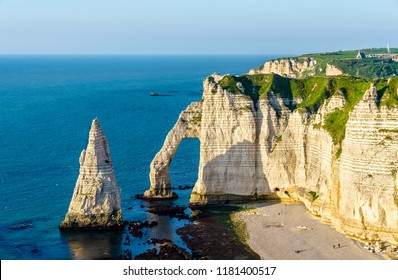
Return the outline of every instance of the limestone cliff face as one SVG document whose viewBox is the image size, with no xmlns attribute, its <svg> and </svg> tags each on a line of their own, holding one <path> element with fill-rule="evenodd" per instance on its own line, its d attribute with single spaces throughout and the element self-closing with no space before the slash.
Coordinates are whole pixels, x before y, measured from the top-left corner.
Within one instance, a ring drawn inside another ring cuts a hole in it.
<svg viewBox="0 0 398 280">
<path fill-rule="evenodd" d="M 168 169 L 176 148 L 184 137 L 197 137 L 200 141 L 200 158 L 198 179 L 192 192 L 190 201 L 192 205 L 199 205 L 225 203 L 232 201 L 246 201 L 268 196 L 302 201 L 311 213 L 332 224 L 340 231 L 364 239 L 375 240 L 380 239 L 398 243 L 398 189 L 397 185 L 398 155 L 398 109 L 390 108 L 378 104 L 376 88 L 372 85 L 366 91 L 350 112 L 345 131 L 345 138 L 341 143 L 337 143 L 324 128 L 327 116 L 346 106 L 345 95 L 338 90 L 324 101 L 315 112 L 310 112 L 304 108 L 294 109 L 288 108 L 289 104 L 298 104 L 300 100 L 285 100 L 271 90 L 256 101 L 244 94 L 230 92 L 220 85 L 221 76 L 213 75 L 204 80 L 203 100 L 199 103 L 192 103 L 181 115 L 176 124 L 167 137 L 164 145 L 151 164 L 151 188 L 147 191 L 147 195 L 169 195 L 170 183 Z M 193 117 L 200 115 L 201 119 Z"/>
<path fill-rule="evenodd" d="M 249 74 L 267 74 L 272 73 L 293 78 L 300 78 L 315 75 L 315 66 L 318 62 L 312 58 L 301 59 L 295 58 L 290 59 L 280 59 L 268 61 L 260 68 L 252 69 L 249 72 Z"/>
<path fill-rule="evenodd" d="M 397 191 L 398 147 L 397 129 L 398 125 L 398 109 L 390 110 L 385 106 L 377 107 L 377 89 L 373 87 L 365 93 L 363 98 L 355 107 L 351 114 L 347 124 L 345 140 L 343 141 L 340 165 L 340 195 L 338 203 L 337 214 L 341 218 L 336 221 L 336 226 L 344 231 L 348 227 L 347 232 L 357 232 L 360 237 L 377 239 L 379 237 L 392 239 L 397 238 L 398 230 L 398 195 Z"/>
<path fill-rule="evenodd" d="M 198 204 L 203 204 L 209 201 L 228 200 L 232 196 L 236 196 L 237 199 L 254 196 L 257 190 L 253 187 L 253 183 L 256 179 L 256 115 L 251 98 L 242 94 L 235 95 L 223 89 L 218 85 L 217 81 L 221 77 L 215 76 L 207 79 L 204 84 L 204 90 L 202 106 L 202 111 L 201 128 L 199 136 L 201 149 L 200 150 L 200 158 L 198 180 L 194 187 L 191 199 L 191 203 Z M 213 141 L 218 138 L 222 141 Z M 234 166 L 239 168 L 230 168 Z"/>
<path fill-rule="evenodd" d="M 326 76 L 337 76 L 342 75 L 345 73 L 335 66 L 330 64 L 326 64 L 326 70 L 325 68 L 326 74 Z"/>
<path fill-rule="evenodd" d="M 268 74 L 272 73 L 293 78 L 304 78 L 314 76 L 317 71 L 319 75 L 324 76 L 337 76 L 345 74 L 340 69 L 335 66 L 331 64 L 327 63 L 324 67 L 318 64 L 317 59 L 308 57 L 310 58 L 300 58 L 280 59 L 268 61 L 261 67 L 252 69 L 249 72 L 249 74 Z"/>
<path fill-rule="evenodd" d="M 188 106 L 188 108 L 181 113 L 177 122 L 170 132 L 168 134 L 161 150 L 157 153 L 150 166 L 150 176 L 151 188 L 144 193 L 144 198 L 150 199 L 165 198 L 173 198 L 174 196 L 171 190 L 169 167 L 180 143 L 185 138 L 199 138 L 201 126 L 202 110 L 202 102 L 194 102 Z"/>
<path fill-rule="evenodd" d="M 121 192 L 116 180 L 115 176 L 110 152 L 108 142 L 98 120 L 94 119 L 91 126 L 87 149 L 82 151 L 80 158 L 80 169 L 79 174 L 67 214 L 64 220 L 60 225 L 60 229 L 97 228 L 108 228 L 119 227 L 122 223 L 121 200 Z"/>
</svg>

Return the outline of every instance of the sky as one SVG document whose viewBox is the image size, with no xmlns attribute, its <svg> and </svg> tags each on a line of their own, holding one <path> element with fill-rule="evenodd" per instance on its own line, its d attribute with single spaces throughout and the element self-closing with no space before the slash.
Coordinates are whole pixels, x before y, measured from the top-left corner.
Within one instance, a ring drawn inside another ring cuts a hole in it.
<svg viewBox="0 0 398 280">
<path fill-rule="evenodd" d="M 302 54 L 316 52 L 359 49 L 373 47 L 398 47 L 398 0 L 380 0 L 376 1 L 364 0 L 335 0 L 331 1 L 313 0 L 298 0 L 294 1 L 282 0 L 271 1 L 265 0 L 106 0 L 0 0 L 0 54 L 183 54 L 246 54 L 250 55 L 263 54 Z"/>
</svg>

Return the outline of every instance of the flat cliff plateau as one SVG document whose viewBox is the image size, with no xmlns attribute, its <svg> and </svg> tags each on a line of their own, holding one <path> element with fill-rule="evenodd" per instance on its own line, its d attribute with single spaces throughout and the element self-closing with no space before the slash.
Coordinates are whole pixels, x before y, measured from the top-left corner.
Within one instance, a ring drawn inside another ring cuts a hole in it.
<svg viewBox="0 0 398 280">
<path fill-rule="evenodd" d="M 262 67 L 251 69 L 248 74 L 267 74 L 272 73 L 290 77 L 295 78 L 302 78 L 306 77 L 313 76 L 317 73 L 321 73 L 323 72 L 325 76 L 336 76 L 344 74 L 342 70 L 330 63 L 326 63 L 323 68 L 318 64 L 320 64 L 316 58 L 308 57 L 302 58 L 293 58 L 279 59 L 266 62 Z"/>
<path fill-rule="evenodd" d="M 118 228 L 123 224 L 121 206 L 121 191 L 117 183 L 114 172 L 108 141 L 97 118 L 92 121 L 87 148 L 83 150 L 80 156 L 80 170 L 68 211 L 64 220 L 60 225 L 60 230 L 95 229 L 105 229 Z"/>
<path fill-rule="evenodd" d="M 398 49 L 391 49 L 373 48 L 364 50 L 329 52 L 308 54 L 297 57 L 292 57 L 276 59 L 266 62 L 261 66 L 250 70 L 248 74 L 268 74 L 272 73 L 293 78 L 305 78 L 315 76 L 335 76 L 344 75 L 355 76 L 368 79 L 371 78 L 387 78 L 393 76 L 398 76 Z"/>
<path fill-rule="evenodd" d="M 148 198 L 172 196 L 168 169 L 180 142 L 185 138 L 194 137 L 200 139 L 200 160 L 197 180 L 189 201 L 192 206 L 248 201 L 264 198 L 273 198 L 302 201 L 310 213 L 331 224 L 340 232 L 365 240 L 383 240 L 398 244 L 398 187 L 397 183 L 398 157 L 398 78 L 367 80 L 349 76 L 325 77 L 314 77 L 303 79 L 284 77 L 274 74 L 256 74 L 237 76 L 213 74 L 204 80 L 203 97 L 201 101 L 192 103 L 180 115 L 176 123 L 167 136 L 163 146 L 152 161 L 150 168 L 150 189 L 143 195 Z"/>
</svg>

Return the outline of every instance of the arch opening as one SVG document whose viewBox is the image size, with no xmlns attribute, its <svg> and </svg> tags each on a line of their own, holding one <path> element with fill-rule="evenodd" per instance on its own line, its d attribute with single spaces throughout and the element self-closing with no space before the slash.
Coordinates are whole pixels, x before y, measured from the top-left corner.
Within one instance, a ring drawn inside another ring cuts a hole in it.
<svg viewBox="0 0 398 280">
<path fill-rule="evenodd" d="M 171 161 L 169 169 L 170 175 L 170 181 L 173 192 L 177 193 L 178 197 L 179 197 L 177 202 L 180 204 L 187 205 L 189 201 L 192 190 L 198 178 L 199 163 L 200 153 L 200 142 L 198 138 L 184 138 L 181 142 L 172 161 Z"/>
</svg>

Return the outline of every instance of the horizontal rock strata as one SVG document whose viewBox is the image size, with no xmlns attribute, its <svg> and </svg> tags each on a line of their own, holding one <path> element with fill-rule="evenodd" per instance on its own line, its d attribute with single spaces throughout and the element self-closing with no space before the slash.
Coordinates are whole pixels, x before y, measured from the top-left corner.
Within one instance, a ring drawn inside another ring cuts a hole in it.
<svg viewBox="0 0 398 280">
<path fill-rule="evenodd" d="M 300 78 L 306 76 L 310 76 L 315 74 L 315 66 L 318 62 L 313 58 L 306 58 L 304 59 L 293 58 L 289 59 L 280 59 L 268 61 L 260 68 L 251 69 L 248 74 L 267 74 L 272 73 L 293 78 Z"/>
<path fill-rule="evenodd" d="M 64 220 L 60 225 L 60 229 L 64 230 L 75 229 L 98 229 L 117 228 L 122 225 L 121 196 L 121 192 L 116 180 L 115 176 L 110 152 L 108 142 L 98 120 L 94 119 L 90 129 L 87 149 L 82 151 L 80 158 L 80 169 L 79 174 L 68 211 Z"/>
<path fill-rule="evenodd" d="M 394 243 L 398 243 L 398 193 L 397 189 L 398 151 L 398 108 L 387 106 L 379 100 L 382 91 L 377 91 L 376 87 L 364 81 L 361 89 L 356 89 L 356 95 L 361 90 L 358 101 L 346 100 L 346 90 L 351 90 L 357 80 L 348 80 L 346 88 L 335 88 L 319 107 L 313 110 L 287 107 L 301 102 L 300 98 L 286 100 L 276 91 L 270 90 L 256 101 L 245 93 L 232 93 L 220 85 L 224 76 L 212 75 L 204 81 L 203 100 L 199 103 L 193 103 L 184 111 L 167 137 L 164 145 L 151 164 L 151 186 L 145 195 L 152 196 L 170 196 L 171 185 L 168 170 L 170 163 L 181 140 L 186 137 L 197 137 L 200 141 L 200 158 L 198 179 L 192 192 L 190 201 L 193 206 L 253 200 L 265 197 L 301 200 L 311 213 L 332 224 L 341 232 L 363 239 L 376 240 L 380 239 Z M 329 116 L 343 112 L 348 106 L 352 106 L 347 116 L 348 120 L 341 126 L 344 137 L 341 141 L 333 137 L 324 127 L 333 124 Z M 396 79 L 390 79 L 385 87 L 396 83 Z M 338 80 L 331 80 L 330 85 L 336 84 Z M 315 91 L 316 83 L 310 90 Z"/>
<path fill-rule="evenodd" d="M 278 59 L 265 62 L 264 65 L 258 68 L 251 69 L 249 72 L 250 75 L 259 74 L 271 74 L 271 73 L 292 78 L 304 78 L 313 76 L 319 72 L 318 74 L 322 76 L 335 76 L 344 75 L 343 71 L 334 65 L 327 63 L 323 66 L 320 66 L 315 58 L 307 57 L 309 58 L 304 57 L 302 58 L 294 58 Z"/>
</svg>

